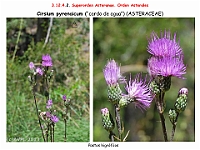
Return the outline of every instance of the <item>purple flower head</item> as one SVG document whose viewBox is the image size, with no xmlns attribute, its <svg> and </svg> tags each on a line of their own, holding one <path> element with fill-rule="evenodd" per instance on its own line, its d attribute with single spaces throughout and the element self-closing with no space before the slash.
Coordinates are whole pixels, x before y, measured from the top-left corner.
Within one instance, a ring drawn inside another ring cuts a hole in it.
<svg viewBox="0 0 200 150">
<path fill-rule="evenodd" d="M 59 120 L 57 116 L 56 115 L 52 115 L 51 118 L 50 118 L 53 123 L 57 123 Z"/>
<path fill-rule="evenodd" d="M 52 100 L 48 100 L 46 106 L 47 109 L 51 108 L 52 104 L 53 104 Z"/>
<path fill-rule="evenodd" d="M 51 118 L 51 114 L 48 110 L 46 113 L 46 117 L 49 118 Z"/>
<path fill-rule="evenodd" d="M 52 61 L 52 59 L 48 53 L 47 55 L 43 55 L 42 58 L 43 61 Z"/>
<path fill-rule="evenodd" d="M 101 109 L 101 114 L 105 116 L 105 114 L 106 116 L 109 112 L 108 108 L 105 108 Z"/>
<path fill-rule="evenodd" d="M 148 61 L 148 69 L 151 76 L 156 76 L 160 75 L 165 77 L 172 76 L 173 76 L 184 79 L 183 74 L 187 73 L 186 72 L 186 67 L 183 63 L 183 62 L 182 58 L 166 57 L 158 58 L 160 57 L 151 57 Z"/>
<path fill-rule="evenodd" d="M 53 66 L 52 62 L 50 61 L 42 61 L 42 66 L 46 67 L 50 67 Z"/>
<path fill-rule="evenodd" d="M 66 95 L 63 95 L 62 98 L 65 102 L 66 100 Z"/>
<path fill-rule="evenodd" d="M 110 62 L 109 60 L 104 69 L 104 71 L 103 69 L 105 79 L 108 85 L 113 85 L 117 84 L 118 80 L 122 82 L 123 83 L 125 82 L 125 78 L 121 75 L 120 71 L 120 67 L 118 65 L 114 60 L 110 60 Z"/>
<path fill-rule="evenodd" d="M 141 109 L 144 109 L 149 108 L 151 103 L 153 99 L 153 96 L 148 86 L 149 84 L 148 82 L 146 85 L 146 80 L 147 76 L 143 81 L 141 74 L 137 74 L 134 80 L 131 80 L 131 76 L 129 81 L 126 85 L 125 88 L 128 93 L 128 96 L 132 99 L 134 100 L 135 106 Z"/>
<path fill-rule="evenodd" d="M 179 95 L 183 94 L 188 95 L 188 89 L 186 88 L 181 88 L 179 91 Z"/>
<path fill-rule="evenodd" d="M 42 66 L 46 67 L 50 67 L 53 66 L 52 59 L 48 53 L 47 55 L 43 55 L 42 58 Z"/>
<path fill-rule="evenodd" d="M 35 67 L 34 63 L 32 62 L 29 63 L 29 68 L 32 69 L 36 68 Z"/>
<path fill-rule="evenodd" d="M 36 73 L 37 73 L 42 76 L 43 74 L 43 70 L 41 68 L 37 67 L 36 69 Z"/>
<path fill-rule="evenodd" d="M 168 56 L 172 56 L 172 57 L 181 55 L 183 54 L 182 49 L 179 44 L 180 43 L 176 42 L 176 34 L 175 32 L 174 37 L 175 38 L 171 39 L 171 35 L 170 31 L 165 31 L 163 36 L 162 32 L 161 31 L 161 35 L 160 39 L 154 31 L 151 35 L 151 39 L 149 40 L 148 49 L 147 51 L 154 56 L 163 57 Z"/>
</svg>

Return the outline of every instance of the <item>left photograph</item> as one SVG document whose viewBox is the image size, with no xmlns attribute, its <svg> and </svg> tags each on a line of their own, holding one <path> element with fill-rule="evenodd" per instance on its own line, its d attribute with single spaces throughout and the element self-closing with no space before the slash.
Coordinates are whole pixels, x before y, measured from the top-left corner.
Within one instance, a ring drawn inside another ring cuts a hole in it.
<svg viewBox="0 0 200 150">
<path fill-rule="evenodd" d="M 90 107 L 89 104 L 90 91 L 89 87 L 90 83 L 89 70 L 89 58 L 90 54 L 89 50 L 90 44 L 89 34 L 90 30 L 89 23 L 90 22 L 89 18 L 7 18 L 6 23 L 7 32 L 6 33 L 7 42 L 6 53 L 6 82 L 7 86 L 6 93 L 6 123 L 6 141 L 9 142 L 89 142 L 90 133 L 89 118 Z"/>
</svg>

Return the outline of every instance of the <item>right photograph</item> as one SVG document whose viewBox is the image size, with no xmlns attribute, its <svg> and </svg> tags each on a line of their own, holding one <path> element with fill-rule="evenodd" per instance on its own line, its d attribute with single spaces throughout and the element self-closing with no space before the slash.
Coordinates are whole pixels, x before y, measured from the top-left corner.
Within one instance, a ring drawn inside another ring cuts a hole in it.
<svg viewBox="0 0 200 150">
<path fill-rule="evenodd" d="M 195 18 L 94 18 L 93 21 L 93 109 L 93 142 L 154 142 L 158 141 L 163 142 L 195 142 L 195 66 Z"/>
</svg>

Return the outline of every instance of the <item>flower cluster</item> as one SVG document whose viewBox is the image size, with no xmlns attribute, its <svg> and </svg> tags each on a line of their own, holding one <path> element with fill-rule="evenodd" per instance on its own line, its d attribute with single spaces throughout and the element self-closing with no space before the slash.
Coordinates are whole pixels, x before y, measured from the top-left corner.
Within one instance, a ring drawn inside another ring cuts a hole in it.
<svg viewBox="0 0 200 150">
<path fill-rule="evenodd" d="M 40 114 L 40 118 L 41 116 L 42 120 L 45 120 L 48 121 L 46 120 L 50 121 L 55 124 L 56 123 L 59 121 L 59 118 L 55 115 L 49 111 L 45 111 L 47 112 L 41 112 Z M 45 124 L 44 126 L 46 126 Z"/>
<path fill-rule="evenodd" d="M 31 71 L 32 72 L 36 75 L 37 74 L 41 76 L 43 76 L 44 72 L 45 69 L 41 67 L 49 67 L 53 66 L 52 59 L 48 53 L 47 55 L 43 55 L 42 58 L 42 63 L 40 67 L 35 67 L 35 64 L 32 62 L 29 63 L 29 67 Z"/>
<path fill-rule="evenodd" d="M 142 79 L 142 75 L 141 74 L 137 74 L 134 80 L 130 79 L 127 83 L 127 81 L 120 71 L 120 67 L 118 65 L 114 60 L 109 60 L 111 61 L 108 61 L 103 71 L 105 79 L 107 84 L 108 90 L 108 98 L 110 102 L 114 105 L 115 111 L 115 119 L 118 132 L 119 136 L 118 141 L 122 141 L 123 127 L 121 124 L 120 118 L 120 114 L 119 112 L 121 108 L 127 106 L 131 103 L 134 103 L 136 107 L 137 107 L 142 110 L 150 107 L 151 101 L 152 103 L 153 97 L 152 93 L 149 89 L 149 83 L 151 82 L 145 82 L 147 81 L 147 77 L 144 79 Z M 109 108 L 102 108 L 101 111 L 102 124 L 105 130 L 109 131 L 109 138 L 113 141 L 114 141 L 115 133 L 113 133 L 113 129 L 115 128 L 115 124 L 112 116 L 108 109 Z M 122 91 L 119 85 L 121 83 L 125 83 L 125 89 L 127 93 L 125 95 Z M 129 133 L 128 131 L 126 135 L 123 139 L 123 141 L 125 141 Z"/>
<path fill-rule="evenodd" d="M 183 62 L 184 55 L 181 47 L 176 40 L 176 33 L 172 36 L 170 32 L 165 30 L 164 33 L 162 31 L 160 37 L 154 32 L 152 33 L 148 43 L 147 51 L 149 52 L 151 57 L 148 60 L 148 70 L 150 77 L 148 80 L 147 75 L 144 79 L 141 73 L 137 74 L 133 80 L 130 75 L 130 78 L 128 82 L 122 74 L 121 74 L 119 65 L 113 60 L 109 60 L 105 66 L 103 70 L 105 80 L 107 84 L 108 90 L 108 98 L 112 103 L 114 105 L 116 126 L 118 130 L 119 138 L 118 140 L 121 141 L 123 133 L 120 118 L 120 108 L 124 107 L 131 103 L 134 103 L 136 108 L 137 107 L 142 110 L 149 108 L 154 98 L 162 125 L 163 133 L 165 141 L 168 141 L 165 123 L 164 115 L 163 115 L 166 105 L 164 97 L 165 96 L 165 92 L 169 90 L 171 85 L 171 77 L 173 76 L 182 79 L 186 79 L 182 76 L 186 73 L 186 67 Z M 181 88 L 178 95 L 174 105 L 174 109 L 170 109 L 168 114 L 170 120 L 173 125 L 172 135 L 171 139 L 173 139 L 175 128 L 177 121 L 179 113 L 185 110 L 187 104 L 188 88 Z M 115 126 L 112 116 L 107 108 L 101 108 L 101 114 L 103 127 L 110 132 L 109 138 L 114 141 L 113 135 L 115 135 L 112 131 Z M 119 85 L 121 83 L 125 83 L 125 89 L 126 93 L 123 93 Z M 128 132 L 127 134 L 125 137 L 128 137 Z"/>
<path fill-rule="evenodd" d="M 108 91 L 108 95 L 109 99 L 113 99 L 117 98 L 118 101 L 117 101 L 120 105 L 121 106 L 126 106 L 133 101 L 137 108 L 138 107 L 142 109 L 145 109 L 149 107 L 153 99 L 151 92 L 148 87 L 150 83 L 146 83 L 146 77 L 143 81 L 141 74 L 136 75 L 135 79 L 133 80 L 130 79 L 128 83 L 126 81 L 125 77 L 123 77 L 120 71 L 120 69 L 116 62 L 114 60 L 110 60 L 105 67 L 103 73 L 104 71 L 104 76 L 109 88 Z M 126 83 L 125 90 L 126 90 L 128 94 L 123 94 L 121 91 L 121 90 L 118 85 L 118 81 L 120 83 Z M 114 85 L 113 88 L 110 88 L 111 85 Z"/>
<path fill-rule="evenodd" d="M 49 99 L 46 104 L 46 108 L 49 110 L 46 112 L 47 119 L 48 117 L 51 121 L 51 122 L 55 123 L 59 121 L 58 117 L 51 112 L 53 112 L 52 109 L 53 101 L 50 99 Z M 55 111 L 55 110 L 54 109 L 54 111 Z"/>
<path fill-rule="evenodd" d="M 50 66 L 53 66 L 52 59 L 48 53 L 47 55 L 43 55 L 42 58 L 42 63 L 36 63 L 30 62 L 29 65 L 31 75 L 28 76 L 28 78 L 29 82 L 33 85 L 32 86 L 36 85 L 38 81 L 36 77 L 37 76 L 42 76 L 47 79 L 45 80 L 47 81 L 42 80 L 45 82 L 50 82 L 53 76 L 54 72 L 54 70 L 48 70 Z M 44 83 L 47 84 L 49 83 Z M 43 82 L 42 84 L 44 84 Z"/>
<path fill-rule="evenodd" d="M 50 67 L 53 66 L 52 59 L 49 54 L 47 54 L 42 56 L 42 63 L 38 65 L 38 62 L 37 65 L 32 62 L 29 63 L 29 67 L 31 72 L 33 76 L 31 76 L 28 76 L 30 82 L 33 83 L 34 83 L 33 85 L 35 85 L 35 83 L 33 82 L 37 82 L 34 77 L 32 77 L 36 75 L 43 76 L 45 74 L 48 79 L 50 79 L 53 74 L 53 70 L 50 71 L 50 73 L 48 73 L 46 67 Z M 55 115 L 54 114 L 52 109 L 53 101 L 50 99 L 48 99 L 46 105 L 47 110 L 44 114 L 44 112 L 40 115 L 44 121 L 45 120 L 47 119 L 49 120 L 53 123 L 55 123 L 59 121 L 58 117 Z"/>
<path fill-rule="evenodd" d="M 30 62 L 29 65 L 30 70 L 33 74 L 34 72 L 34 75 L 39 74 L 41 76 L 42 76 L 44 72 L 43 71 L 40 67 L 35 67 L 35 64 L 32 62 Z"/>
<path fill-rule="evenodd" d="M 29 63 L 30 73 L 31 73 L 28 77 L 29 82 L 30 82 L 34 97 L 35 102 L 35 106 L 37 113 L 39 123 L 41 131 L 42 131 L 42 136 L 44 141 L 48 141 L 49 138 L 52 143 L 54 140 L 54 128 L 55 124 L 59 121 L 59 119 L 56 115 L 56 110 L 53 109 L 53 101 L 54 100 L 50 99 L 50 82 L 51 84 L 54 71 L 49 69 L 49 67 L 53 66 L 52 60 L 49 54 L 42 56 L 42 60 L 41 63 L 35 63 L 35 64 L 32 62 Z M 46 101 L 46 111 L 41 112 L 38 108 L 35 94 L 37 93 L 35 92 L 40 92 L 45 95 Z M 41 84 L 44 89 L 42 92 L 38 90 L 34 87 L 37 85 L 39 85 Z M 43 81 L 38 79 L 42 78 L 38 76 L 42 76 Z"/>
</svg>

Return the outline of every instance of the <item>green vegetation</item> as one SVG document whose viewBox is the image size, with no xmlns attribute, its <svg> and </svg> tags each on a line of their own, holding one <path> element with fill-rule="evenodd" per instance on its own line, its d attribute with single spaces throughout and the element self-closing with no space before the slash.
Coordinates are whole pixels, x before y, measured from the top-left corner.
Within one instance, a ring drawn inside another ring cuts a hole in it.
<svg viewBox="0 0 200 150">
<path fill-rule="evenodd" d="M 153 31 L 160 35 L 160 32 L 166 30 L 170 30 L 172 34 L 177 33 L 177 38 L 179 41 L 185 55 L 184 58 L 184 63 L 187 67 L 186 74 L 186 80 L 179 79 L 174 77 L 172 79 L 172 84 L 170 90 L 165 94 L 166 104 L 165 114 L 167 131 L 170 138 L 171 134 L 172 126 L 167 115 L 170 108 L 172 108 L 177 97 L 179 89 L 182 87 L 186 87 L 189 91 L 188 98 L 188 103 L 185 111 L 180 114 L 175 134 L 174 141 L 195 141 L 194 125 L 195 121 L 194 112 L 195 108 L 194 103 L 194 93 L 195 89 L 194 76 L 194 36 L 194 28 L 195 18 L 108 18 L 94 18 L 94 42 L 93 46 L 94 68 L 94 79 L 93 88 L 94 94 L 94 117 L 93 115 L 94 121 L 94 141 L 109 141 L 108 132 L 102 128 L 100 109 L 107 107 L 114 117 L 113 106 L 108 102 L 107 93 L 107 86 L 103 74 L 103 69 L 106 64 L 108 59 L 114 59 L 117 63 L 121 64 L 121 70 L 128 79 L 130 72 L 134 78 L 135 73 L 142 72 L 147 75 L 147 61 L 149 57 L 149 53 L 147 51 L 148 39 Z M 126 134 L 129 129 L 130 131 L 127 141 L 164 141 L 162 133 L 162 129 L 159 116 L 155 106 L 155 102 L 153 102 L 148 110 L 143 112 L 131 105 L 120 111 Z M 116 127 L 113 132 L 117 133 Z"/>
<path fill-rule="evenodd" d="M 85 142 L 89 141 L 89 81 L 89 19 L 82 19 L 78 18 L 74 19 L 53 19 L 53 23 L 48 41 L 48 43 L 44 46 L 50 19 L 44 19 L 30 18 L 32 19 L 7 18 L 7 106 L 7 141 L 25 141 L 29 138 L 36 138 L 35 142 L 43 141 L 41 132 L 37 117 L 31 88 L 28 80 L 29 70 L 29 62 L 40 63 L 43 54 L 48 54 L 52 57 L 53 65 L 52 69 L 55 71 L 54 78 L 50 94 L 53 101 L 53 106 L 57 112 L 60 121 L 55 124 L 55 142 L 64 142 L 64 122 L 62 117 L 64 112 L 64 109 L 62 97 L 64 94 L 71 99 L 71 103 L 69 113 L 69 118 L 67 122 L 67 142 Z M 36 98 L 39 106 L 39 110 L 45 111 L 46 103 L 46 99 L 42 92 L 42 87 L 38 86 Z M 74 20 L 77 26 L 73 26 Z M 20 138 L 25 140 L 19 140 Z"/>
</svg>

